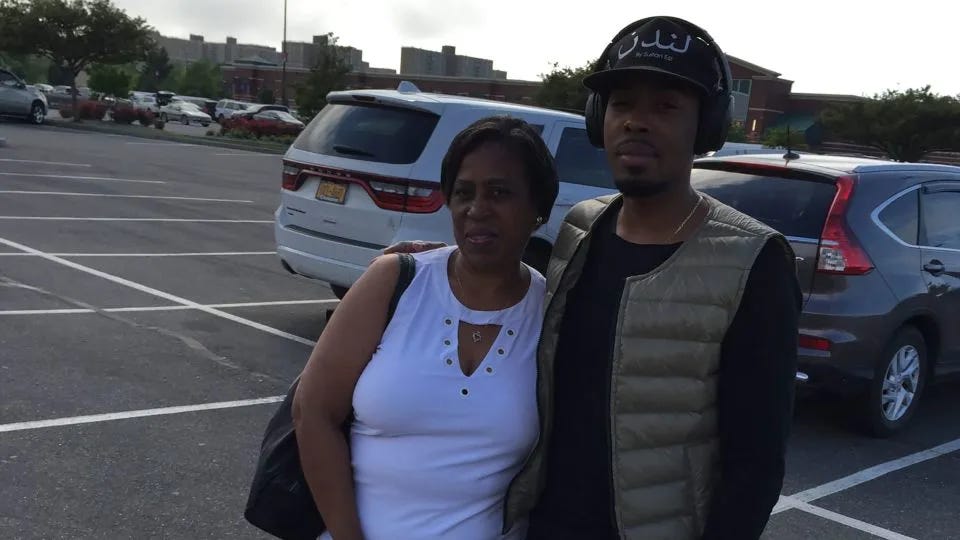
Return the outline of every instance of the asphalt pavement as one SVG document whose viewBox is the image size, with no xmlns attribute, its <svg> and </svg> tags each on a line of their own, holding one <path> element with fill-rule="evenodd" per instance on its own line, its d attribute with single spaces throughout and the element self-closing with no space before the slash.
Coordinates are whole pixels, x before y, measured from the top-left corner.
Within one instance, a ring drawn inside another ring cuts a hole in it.
<svg viewBox="0 0 960 540">
<path fill-rule="evenodd" d="M 65 538 L 268 538 L 243 521 L 242 510 L 264 427 L 291 380 L 299 373 L 335 299 L 325 284 L 286 274 L 275 257 L 271 222 L 280 191 L 280 156 L 0 122 L 0 138 L 8 139 L 0 154 L 0 476 L 0 539 Z M 798 401 L 783 496 L 764 539 L 960 538 L 960 383 L 932 386 L 912 427 L 900 436 L 880 441 L 857 432 L 851 403 L 815 396 Z"/>
</svg>

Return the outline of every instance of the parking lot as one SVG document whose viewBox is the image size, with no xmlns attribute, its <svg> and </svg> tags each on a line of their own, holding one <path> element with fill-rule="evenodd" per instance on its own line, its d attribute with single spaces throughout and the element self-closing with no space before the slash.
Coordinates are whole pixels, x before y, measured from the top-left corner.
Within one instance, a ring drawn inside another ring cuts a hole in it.
<svg viewBox="0 0 960 540">
<path fill-rule="evenodd" d="M 242 512 L 263 429 L 285 388 L 300 371 L 335 299 L 326 285 L 286 274 L 274 255 L 272 223 L 280 182 L 280 156 L 4 123 L 0 133 L 8 142 L 0 151 L 0 473 L 0 538 L 267 538 L 243 521 Z M 784 491 L 764 539 L 842 538 L 960 539 L 960 383 L 931 387 L 914 425 L 903 435 L 887 440 L 869 439 L 854 430 L 850 403 L 811 396 L 798 402 Z"/>
</svg>

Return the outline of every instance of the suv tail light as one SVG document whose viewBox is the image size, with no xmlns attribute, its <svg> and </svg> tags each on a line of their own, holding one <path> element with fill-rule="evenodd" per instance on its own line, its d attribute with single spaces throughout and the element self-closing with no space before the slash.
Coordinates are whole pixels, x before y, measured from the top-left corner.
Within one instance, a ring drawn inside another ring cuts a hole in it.
<svg viewBox="0 0 960 540">
<path fill-rule="evenodd" d="M 353 183 L 363 188 L 378 207 L 387 210 L 412 213 L 432 213 L 437 211 L 444 205 L 444 198 L 437 183 L 381 176 L 353 171 L 303 165 L 285 160 L 282 175 L 282 187 L 287 190 L 298 191 L 310 176 L 341 183 Z"/>
<path fill-rule="evenodd" d="M 855 181 L 853 177 L 844 176 L 837 179 L 837 193 L 831 206 L 821 235 L 817 271 L 824 273 L 847 275 L 861 275 L 870 272 L 873 268 L 873 264 L 846 223 L 846 213 L 854 191 Z"/>
<path fill-rule="evenodd" d="M 799 334 L 798 345 L 801 348 L 811 349 L 821 351 L 830 351 L 832 345 L 830 341 L 824 338 L 803 334 Z"/>
<path fill-rule="evenodd" d="M 288 162 L 284 162 L 282 172 L 282 189 L 293 191 L 298 191 L 302 186 L 305 180 L 306 176 L 301 174 L 302 170 L 301 168 Z"/>
</svg>

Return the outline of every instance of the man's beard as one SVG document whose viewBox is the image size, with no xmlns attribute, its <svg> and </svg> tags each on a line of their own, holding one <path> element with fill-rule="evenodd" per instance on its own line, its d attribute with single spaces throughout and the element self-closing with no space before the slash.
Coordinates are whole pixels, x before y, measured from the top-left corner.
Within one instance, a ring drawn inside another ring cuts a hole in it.
<svg viewBox="0 0 960 540">
<path fill-rule="evenodd" d="M 626 197 L 644 198 L 658 195 L 668 190 L 670 186 L 670 182 L 662 180 L 658 181 L 647 181 L 631 179 L 615 179 L 615 184 L 619 191 Z"/>
</svg>

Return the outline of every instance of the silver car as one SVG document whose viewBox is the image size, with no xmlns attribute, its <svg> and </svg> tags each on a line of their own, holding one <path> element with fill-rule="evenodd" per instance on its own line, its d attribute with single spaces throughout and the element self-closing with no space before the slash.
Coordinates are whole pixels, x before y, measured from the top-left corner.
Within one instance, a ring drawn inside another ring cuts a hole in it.
<svg viewBox="0 0 960 540">
<path fill-rule="evenodd" d="M 48 106 L 46 96 L 37 89 L 30 89 L 20 78 L 10 71 L 0 69 L 0 116 L 13 116 L 25 119 L 33 124 L 42 124 L 45 119 Z"/>
<path fill-rule="evenodd" d="M 178 120 L 185 125 L 189 125 L 191 122 L 198 123 L 205 127 L 209 126 L 212 121 L 211 117 L 194 104 L 184 101 L 172 101 L 171 103 L 160 108 L 160 115 L 163 122 Z"/>
</svg>

